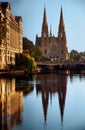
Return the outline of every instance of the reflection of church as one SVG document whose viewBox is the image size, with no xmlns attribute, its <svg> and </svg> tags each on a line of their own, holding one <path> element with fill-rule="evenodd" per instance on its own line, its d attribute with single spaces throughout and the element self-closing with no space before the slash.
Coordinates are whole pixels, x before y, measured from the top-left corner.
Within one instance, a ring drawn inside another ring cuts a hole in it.
<svg viewBox="0 0 85 130">
<path fill-rule="evenodd" d="M 38 93 L 41 93 L 42 97 L 42 102 L 44 114 L 44 119 L 46 123 L 47 117 L 47 113 L 48 107 L 49 97 L 52 102 L 52 96 L 54 93 L 58 93 L 59 104 L 60 108 L 61 121 L 63 122 L 64 111 L 65 101 L 66 95 L 67 83 L 66 85 L 67 81 L 66 79 L 67 79 L 65 75 L 57 75 L 53 76 L 52 74 L 48 76 L 46 75 L 39 77 L 41 81 L 41 84 L 37 84 L 36 87 L 36 92 L 38 96 Z"/>
<path fill-rule="evenodd" d="M 15 79 L 0 79 L 0 129 L 3 130 L 12 130 L 12 126 L 13 128 L 14 124 L 19 123 L 23 122 L 22 121 L 21 113 L 23 106 L 23 92 L 15 91 Z"/>
<path fill-rule="evenodd" d="M 48 27 L 48 26 L 46 14 L 46 9 L 44 8 L 43 22 L 42 25 L 41 37 L 40 38 L 37 34 L 36 39 L 36 45 L 39 45 L 41 48 L 44 55 L 50 60 L 55 61 L 53 60 L 57 61 L 66 60 L 68 59 L 68 54 L 67 45 L 66 36 L 64 22 L 63 13 L 61 8 L 60 21 L 58 31 L 58 37 L 56 37 L 53 35 L 52 34 L 52 30 L 50 27 L 50 32 L 49 34 Z"/>
</svg>

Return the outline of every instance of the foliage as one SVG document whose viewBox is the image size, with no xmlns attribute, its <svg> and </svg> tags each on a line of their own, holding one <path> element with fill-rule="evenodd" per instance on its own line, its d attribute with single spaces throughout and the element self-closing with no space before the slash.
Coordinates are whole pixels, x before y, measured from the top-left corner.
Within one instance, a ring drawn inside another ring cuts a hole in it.
<svg viewBox="0 0 85 130">
<path fill-rule="evenodd" d="M 81 61 L 83 56 L 84 58 L 85 56 L 85 52 L 79 52 L 76 50 L 71 50 L 70 55 L 70 59 L 73 61 Z"/>
<path fill-rule="evenodd" d="M 23 47 L 24 51 L 23 52 L 30 55 L 32 57 L 34 57 L 35 61 L 39 61 L 43 59 L 44 56 L 40 47 L 41 46 L 35 45 L 34 45 L 32 41 L 28 40 L 27 38 L 23 38 Z"/>
<path fill-rule="evenodd" d="M 43 55 L 42 51 L 40 47 L 41 46 L 35 45 L 34 56 L 35 60 L 38 61 L 42 60 L 43 56 Z"/>
<path fill-rule="evenodd" d="M 29 54 L 30 56 L 34 57 L 34 53 L 35 51 L 33 42 L 28 39 L 25 37 L 23 39 L 23 48 L 24 52 Z"/>
<path fill-rule="evenodd" d="M 29 54 L 23 53 L 22 54 L 20 53 L 18 54 L 16 54 L 15 60 L 16 66 L 17 68 L 29 70 L 28 71 L 30 74 L 35 67 L 36 69 L 36 63 L 33 57 L 32 58 Z"/>
</svg>

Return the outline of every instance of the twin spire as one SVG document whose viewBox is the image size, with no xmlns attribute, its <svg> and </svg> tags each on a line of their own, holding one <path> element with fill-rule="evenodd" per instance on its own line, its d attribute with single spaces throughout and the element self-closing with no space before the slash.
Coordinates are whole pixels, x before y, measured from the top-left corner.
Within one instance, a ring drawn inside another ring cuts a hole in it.
<svg viewBox="0 0 85 130">
<path fill-rule="evenodd" d="M 43 20 L 42 29 L 45 28 L 49 29 L 48 28 L 48 25 L 46 13 L 46 8 L 44 6 L 44 11 Z M 62 7 L 61 7 L 60 20 L 59 26 L 60 26 L 64 28 L 64 23 L 63 14 Z M 50 25 L 50 36 L 52 36 L 52 27 Z"/>
</svg>

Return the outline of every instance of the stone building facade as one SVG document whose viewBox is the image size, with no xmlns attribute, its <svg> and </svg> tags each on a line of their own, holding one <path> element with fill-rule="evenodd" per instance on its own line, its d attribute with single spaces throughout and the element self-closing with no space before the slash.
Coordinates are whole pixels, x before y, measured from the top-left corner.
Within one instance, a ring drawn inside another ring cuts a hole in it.
<svg viewBox="0 0 85 130">
<path fill-rule="evenodd" d="M 23 50 L 22 45 L 22 31 L 23 33 L 22 26 L 22 17 L 20 16 L 13 16 L 11 13 L 11 7 L 9 2 L 0 2 L 0 69 L 2 69 L 6 67 L 6 66 L 11 64 L 14 65 L 15 63 L 15 53 L 22 53 Z"/>
<path fill-rule="evenodd" d="M 38 35 L 36 35 L 36 45 L 39 45 L 42 49 L 43 54 L 50 60 L 53 61 L 64 61 L 68 59 L 68 54 L 67 45 L 66 36 L 64 22 L 62 9 L 61 7 L 60 19 L 58 31 L 58 37 L 56 37 L 52 35 L 52 31 L 50 27 L 50 33 L 48 30 L 48 26 L 46 14 L 46 9 L 44 8 L 43 22 L 42 25 L 41 37 L 38 37 Z"/>
</svg>

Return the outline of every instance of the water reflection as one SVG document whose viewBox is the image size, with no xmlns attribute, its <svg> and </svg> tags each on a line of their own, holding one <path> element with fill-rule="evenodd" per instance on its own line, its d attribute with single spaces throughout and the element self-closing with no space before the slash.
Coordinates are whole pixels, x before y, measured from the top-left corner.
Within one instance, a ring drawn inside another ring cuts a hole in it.
<svg viewBox="0 0 85 130">
<path fill-rule="evenodd" d="M 3 130 L 12 130 L 12 127 L 15 126 L 13 125 L 18 123 L 21 124 L 23 119 L 22 118 L 21 112 L 23 108 L 23 92 L 15 91 L 16 84 L 15 83 L 15 79 L 0 79 L 0 129 Z"/>
<path fill-rule="evenodd" d="M 14 124 L 17 123 L 22 123 L 22 119 L 21 112 L 23 108 L 23 93 L 18 91 L 16 93 L 15 88 L 15 79 L 10 79 L 12 80 L 8 79 L 0 79 L 0 124 L 1 130 L 9 130 L 9 129 L 11 130 Z"/>
<path fill-rule="evenodd" d="M 15 78 L 10 79 L 6 78 L 8 79 L 2 79 L 1 77 L 0 82 L 0 130 L 12 130 L 13 128 L 16 124 L 19 125 L 23 124 L 23 118 L 22 114 L 23 106 L 23 96 L 25 96 L 29 94 L 34 89 L 33 86 L 29 86 L 25 80 L 20 80 L 20 83 L 18 80 L 18 83 L 16 79 L 15 81 Z"/>
<path fill-rule="evenodd" d="M 64 74 L 47 74 L 49 75 L 43 74 L 45 75 L 38 75 L 33 79 L 25 79 L 25 77 L 20 79 L 0 79 L 0 130 L 46 130 L 58 130 L 73 130 L 71 129 L 80 130 L 85 127 L 85 100 L 85 75 L 71 75 L 67 76 Z"/>
<path fill-rule="evenodd" d="M 16 89 L 16 91 L 22 91 L 23 92 L 23 96 L 26 96 L 34 90 L 34 86 L 31 84 L 32 85 L 28 84 L 28 81 L 24 80 L 18 80 L 16 84 L 17 84 Z"/>
<path fill-rule="evenodd" d="M 38 77 L 39 80 L 40 78 L 41 84 L 36 84 L 36 90 L 37 96 L 40 92 L 42 97 L 42 101 L 44 116 L 44 120 L 46 124 L 47 118 L 48 106 L 49 100 L 49 98 L 52 103 L 52 98 L 53 94 L 57 93 L 58 95 L 59 105 L 60 109 L 61 121 L 63 124 L 64 113 L 65 101 L 66 97 L 67 85 L 67 76 L 63 75 L 58 75 L 50 74 L 49 76 L 45 75 L 41 76 L 40 74 Z"/>
<path fill-rule="evenodd" d="M 81 80 L 85 79 L 85 74 L 71 74 L 70 76 L 69 74 L 70 80 L 70 81 L 72 84 L 74 80 L 79 78 L 79 79 L 81 83 Z"/>
</svg>

